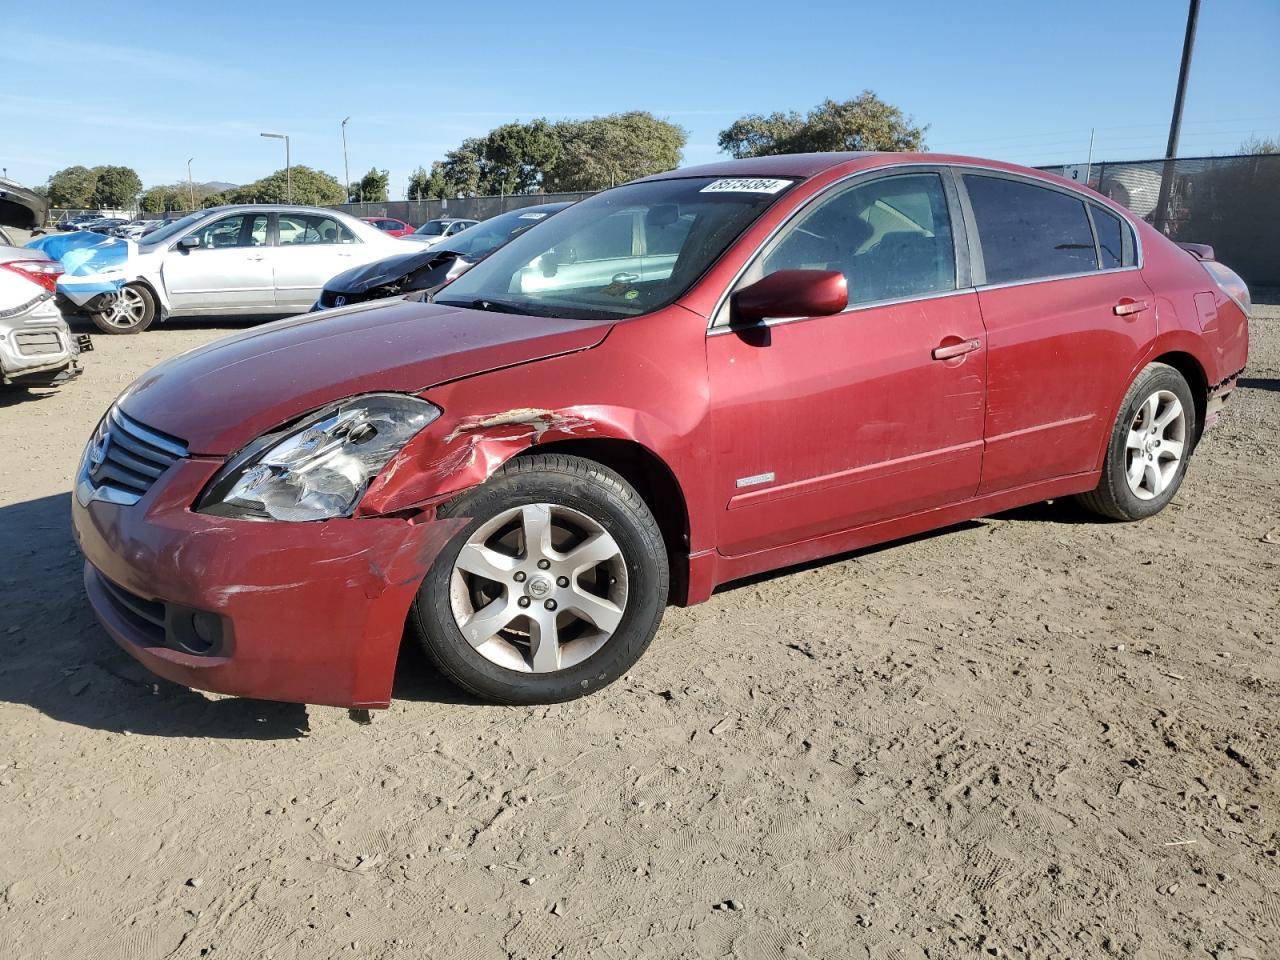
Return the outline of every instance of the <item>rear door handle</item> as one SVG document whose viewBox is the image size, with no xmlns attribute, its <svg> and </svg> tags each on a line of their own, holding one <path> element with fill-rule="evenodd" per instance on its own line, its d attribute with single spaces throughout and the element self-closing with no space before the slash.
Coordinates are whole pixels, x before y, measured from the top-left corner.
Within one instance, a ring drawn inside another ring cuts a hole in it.
<svg viewBox="0 0 1280 960">
<path fill-rule="evenodd" d="M 1145 311 L 1150 308 L 1146 300 L 1138 300 L 1128 297 L 1124 297 L 1114 306 L 1113 311 L 1116 316 L 1125 316 L 1134 315 Z"/>
<path fill-rule="evenodd" d="M 252 255 L 245 258 L 250 261 L 255 262 L 261 261 L 265 258 L 259 254 L 257 255 Z"/>
<path fill-rule="evenodd" d="M 978 339 L 970 339 L 958 343 L 935 347 L 931 354 L 934 360 L 946 360 L 962 356 L 980 348 L 982 342 Z"/>
</svg>

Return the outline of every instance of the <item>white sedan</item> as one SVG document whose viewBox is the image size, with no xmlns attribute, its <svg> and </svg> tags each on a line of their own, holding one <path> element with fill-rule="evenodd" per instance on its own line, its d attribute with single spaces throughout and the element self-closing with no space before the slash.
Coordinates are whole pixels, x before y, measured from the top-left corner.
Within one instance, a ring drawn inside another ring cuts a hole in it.
<svg viewBox="0 0 1280 960">
<path fill-rule="evenodd" d="M 48 250 L 67 270 L 58 285 L 58 293 L 87 312 L 98 328 L 108 333 L 136 333 L 169 316 L 284 315 L 308 311 L 328 279 L 337 273 L 405 251 L 401 241 L 349 215 L 329 209 L 289 205 L 245 205 L 214 208 L 187 216 L 135 241 L 118 239 Z"/>
</svg>

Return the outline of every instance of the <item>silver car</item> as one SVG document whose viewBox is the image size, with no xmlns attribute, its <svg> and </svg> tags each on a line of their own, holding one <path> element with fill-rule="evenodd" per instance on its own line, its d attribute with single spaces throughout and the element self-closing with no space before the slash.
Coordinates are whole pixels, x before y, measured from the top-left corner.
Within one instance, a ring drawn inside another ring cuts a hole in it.
<svg viewBox="0 0 1280 960">
<path fill-rule="evenodd" d="M 39 252 L 19 247 L 4 229 L 0 227 L 0 386 L 51 386 L 73 378 L 81 372 L 77 359 L 83 347 L 90 349 L 88 337 L 73 335 L 55 304 L 53 289 L 59 270 L 58 265 Z"/>
<path fill-rule="evenodd" d="M 404 235 L 401 239 L 431 245 L 437 244 L 480 222 L 474 219 L 454 218 L 438 218 L 426 222 L 412 233 Z"/>
<path fill-rule="evenodd" d="M 330 276 L 405 250 L 400 241 L 353 217 L 331 209 L 291 205 L 237 205 L 199 211 L 135 240 L 115 240 L 112 244 L 70 249 L 58 255 L 69 270 L 58 283 L 58 292 L 77 308 L 85 310 L 98 328 L 107 333 L 137 333 L 170 316 L 209 315 L 284 315 L 308 311 Z"/>
</svg>

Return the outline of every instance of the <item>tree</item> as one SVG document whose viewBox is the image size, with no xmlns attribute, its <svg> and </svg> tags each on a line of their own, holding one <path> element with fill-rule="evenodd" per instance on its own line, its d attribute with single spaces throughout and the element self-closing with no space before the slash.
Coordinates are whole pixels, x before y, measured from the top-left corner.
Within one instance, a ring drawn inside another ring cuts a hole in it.
<svg viewBox="0 0 1280 960">
<path fill-rule="evenodd" d="M 156 213 L 200 209 L 206 206 L 219 205 L 207 203 L 209 198 L 222 196 L 211 191 L 209 187 L 201 184 L 189 185 L 186 181 L 172 184 L 152 186 L 142 193 L 139 203 L 140 209 L 145 212 Z"/>
<path fill-rule="evenodd" d="M 92 206 L 109 209 L 133 209 L 143 185 L 138 175 L 131 167 L 105 165 L 94 167 L 91 172 L 97 175 L 93 196 Z"/>
<path fill-rule="evenodd" d="M 433 170 L 431 174 L 422 166 L 417 167 L 410 175 L 407 187 L 406 200 L 421 200 L 434 198 L 432 191 L 433 187 L 432 176 L 437 165 L 433 165 Z"/>
<path fill-rule="evenodd" d="M 76 165 L 57 171 L 48 180 L 49 201 L 53 207 L 86 208 L 91 206 L 97 181 L 97 173 L 81 165 Z"/>
<path fill-rule="evenodd" d="M 555 127 L 544 119 L 536 119 L 528 123 L 513 122 L 494 129 L 480 142 L 480 189 L 482 193 L 503 195 L 535 192 L 541 186 L 546 170 L 553 165 L 561 151 L 561 140 Z"/>
<path fill-rule="evenodd" d="M 333 176 L 303 165 L 294 165 L 289 173 L 283 168 L 257 181 L 226 192 L 227 202 L 236 203 L 281 203 L 288 202 L 311 205 L 331 205 L 344 203 L 346 195 L 341 183 Z M 292 189 L 290 202 L 289 185 L 290 178 Z"/>
<path fill-rule="evenodd" d="M 1252 136 L 1240 145 L 1239 153 L 1250 155 L 1263 155 L 1280 153 L 1280 138 L 1260 138 Z"/>
<path fill-rule="evenodd" d="M 719 148 L 737 158 L 790 153 L 869 150 L 882 151 L 912 151 L 924 149 L 924 135 L 928 126 L 919 126 L 899 108 L 880 99 L 871 90 L 864 90 L 856 99 L 842 101 L 826 100 L 803 118 L 797 113 L 775 113 L 767 116 L 749 115 L 734 122 L 719 134 Z"/>
<path fill-rule="evenodd" d="M 687 140 L 687 132 L 682 128 L 642 110 L 574 122 L 566 121 L 554 125 L 561 149 L 544 176 L 542 184 L 547 192 L 596 190 L 674 168 L 679 164 L 682 150 Z"/>
<path fill-rule="evenodd" d="M 350 200 L 364 202 L 384 202 L 388 200 L 389 171 L 385 170 L 379 171 L 374 167 L 358 181 L 350 185 L 348 196 Z"/>
</svg>

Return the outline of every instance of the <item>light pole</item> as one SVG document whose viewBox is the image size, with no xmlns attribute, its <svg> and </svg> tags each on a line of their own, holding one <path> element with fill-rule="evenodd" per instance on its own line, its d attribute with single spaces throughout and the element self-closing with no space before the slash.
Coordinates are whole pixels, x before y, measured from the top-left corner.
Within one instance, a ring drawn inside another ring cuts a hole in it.
<svg viewBox="0 0 1280 960">
<path fill-rule="evenodd" d="M 187 162 L 188 170 L 189 197 L 190 203 L 190 209 L 194 210 L 195 203 L 194 198 L 194 192 L 192 174 L 192 162 L 194 158 L 190 158 Z"/>
<path fill-rule="evenodd" d="M 291 170 L 290 147 L 289 136 L 285 134 L 264 132 L 260 134 L 263 138 L 278 139 L 285 141 L 286 151 L 286 202 L 291 202 Z"/>
<path fill-rule="evenodd" d="M 1175 169 L 1174 160 L 1178 150 L 1185 95 L 1198 21 L 1200 0 L 1190 0 L 1172 118 L 1156 211 L 1156 228 L 1162 232 L 1167 233 L 1168 214 Z"/>
<path fill-rule="evenodd" d="M 349 202 L 350 198 L 350 183 L 349 168 L 347 152 L 347 141 L 345 133 L 345 129 L 350 117 L 350 115 L 342 120 L 340 125 L 342 137 L 344 164 L 344 190 Z"/>
</svg>

